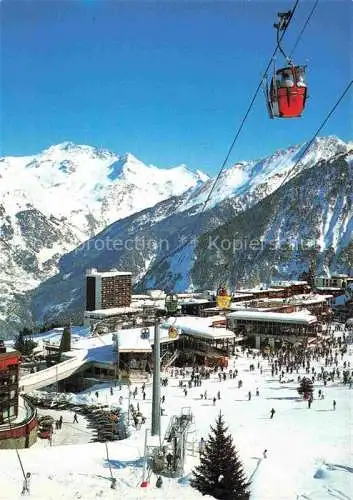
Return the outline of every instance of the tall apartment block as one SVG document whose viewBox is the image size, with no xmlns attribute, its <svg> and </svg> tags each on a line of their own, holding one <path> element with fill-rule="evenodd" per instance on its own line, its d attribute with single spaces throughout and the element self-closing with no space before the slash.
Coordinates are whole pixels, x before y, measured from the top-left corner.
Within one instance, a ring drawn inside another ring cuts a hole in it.
<svg viewBox="0 0 353 500">
<path fill-rule="evenodd" d="M 131 303 L 132 287 L 132 273 L 128 272 L 122 272 L 113 270 L 106 272 L 100 272 L 95 269 L 89 269 L 86 273 L 86 311 L 91 311 L 105 309 L 124 307 L 128 307 Z"/>
</svg>

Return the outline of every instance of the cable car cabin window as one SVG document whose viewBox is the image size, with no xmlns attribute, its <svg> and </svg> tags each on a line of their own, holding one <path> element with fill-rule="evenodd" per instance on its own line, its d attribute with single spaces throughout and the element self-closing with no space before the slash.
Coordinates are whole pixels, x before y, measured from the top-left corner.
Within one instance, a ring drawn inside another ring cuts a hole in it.
<svg viewBox="0 0 353 500">
<path fill-rule="evenodd" d="M 284 88 L 293 87 L 295 83 L 294 81 L 294 77 L 291 69 L 290 68 L 286 68 L 277 71 L 277 84 L 278 88 Z"/>
<path fill-rule="evenodd" d="M 296 81 L 296 85 L 299 87 L 306 87 L 305 76 L 305 71 L 303 67 L 296 67 L 295 70 Z"/>
</svg>

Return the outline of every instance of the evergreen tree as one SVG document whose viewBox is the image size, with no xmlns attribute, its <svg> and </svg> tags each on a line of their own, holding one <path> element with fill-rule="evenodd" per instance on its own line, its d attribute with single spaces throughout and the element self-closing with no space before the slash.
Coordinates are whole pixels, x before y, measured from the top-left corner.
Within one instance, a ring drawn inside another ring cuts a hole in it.
<svg viewBox="0 0 353 500">
<path fill-rule="evenodd" d="M 251 494 L 246 490 L 249 485 L 246 481 L 241 462 L 238 457 L 230 434 L 226 434 L 228 429 L 225 425 L 221 412 L 216 421 L 216 427 L 211 427 L 211 432 L 205 444 L 204 450 L 200 457 L 200 465 L 196 467 L 193 473 L 195 477 L 191 480 L 190 484 L 204 495 L 209 495 L 221 500 L 248 500 Z"/>
<path fill-rule="evenodd" d="M 14 346 L 15 349 L 21 353 L 21 354 L 26 356 L 31 354 L 33 350 L 37 345 L 38 344 L 31 339 L 26 337 L 30 332 L 28 329 L 24 328 L 19 334 L 16 338 Z"/>
<path fill-rule="evenodd" d="M 311 396 L 313 392 L 313 383 L 311 379 L 306 377 L 305 377 L 301 380 L 299 388 L 297 390 L 300 395 L 304 395 Z"/>
</svg>

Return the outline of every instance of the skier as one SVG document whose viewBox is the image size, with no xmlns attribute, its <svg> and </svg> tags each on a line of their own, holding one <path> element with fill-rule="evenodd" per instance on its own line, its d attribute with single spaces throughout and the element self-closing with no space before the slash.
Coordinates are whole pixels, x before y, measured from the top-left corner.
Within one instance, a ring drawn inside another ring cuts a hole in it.
<svg viewBox="0 0 353 500">
<path fill-rule="evenodd" d="M 251 398 L 251 391 L 249 391 L 248 394 L 248 399 L 250 402 Z"/>
<path fill-rule="evenodd" d="M 166 457 L 167 462 L 167 466 L 169 470 L 172 466 L 172 461 L 173 457 L 171 453 L 168 453 Z"/>
<path fill-rule="evenodd" d="M 161 476 L 158 476 L 156 483 L 156 487 L 159 488 L 161 488 L 163 483 Z"/>
<path fill-rule="evenodd" d="M 76 412 L 74 415 L 73 423 L 78 423 L 78 420 Z"/>
<path fill-rule="evenodd" d="M 23 483 L 23 488 L 21 494 L 22 495 L 24 495 L 26 493 L 30 494 L 30 487 L 31 473 L 29 472 L 27 472 L 26 476 Z"/>
<path fill-rule="evenodd" d="M 336 402 L 337 401 L 333 400 L 333 410 L 337 409 L 336 408 Z"/>
<path fill-rule="evenodd" d="M 219 401 L 221 399 L 220 392 L 219 390 L 217 393 L 217 397 Z"/>
<path fill-rule="evenodd" d="M 117 482 L 116 478 L 112 478 L 111 483 L 111 489 L 116 489 L 116 480 Z"/>
<path fill-rule="evenodd" d="M 213 406 L 215 406 L 216 402 L 216 397 L 214 397 L 213 400 Z"/>
<path fill-rule="evenodd" d="M 113 389 L 114 388 L 110 387 L 110 395 L 113 395 Z"/>
<path fill-rule="evenodd" d="M 259 396 L 259 390 L 260 389 L 256 388 L 256 396 Z"/>
<path fill-rule="evenodd" d="M 274 408 L 272 408 L 270 413 L 271 413 L 270 419 L 273 419 L 273 415 L 274 417 L 275 412 Z"/>
<path fill-rule="evenodd" d="M 263 458 L 267 458 L 267 449 L 265 449 L 263 453 Z"/>
</svg>

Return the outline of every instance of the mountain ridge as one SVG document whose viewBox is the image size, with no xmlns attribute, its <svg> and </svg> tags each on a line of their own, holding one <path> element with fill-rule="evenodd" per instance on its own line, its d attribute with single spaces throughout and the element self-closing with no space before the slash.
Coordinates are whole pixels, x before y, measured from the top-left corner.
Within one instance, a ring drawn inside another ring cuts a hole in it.
<svg viewBox="0 0 353 500">
<path fill-rule="evenodd" d="M 71 314 L 82 302 L 83 271 L 85 267 L 116 267 L 134 271 L 136 285 L 140 288 L 159 286 L 179 290 L 198 285 L 195 281 L 195 258 L 198 254 L 198 239 L 205 233 L 216 229 L 270 197 L 273 193 L 312 168 L 317 169 L 309 175 L 320 176 L 320 168 L 326 165 L 328 159 L 348 152 L 353 143 L 346 143 L 335 137 L 317 138 L 294 170 L 299 154 L 307 145 L 299 145 L 280 150 L 263 159 L 238 162 L 224 172 L 205 210 L 203 206 L 214 179 L 206 179 L 199 173 L 186 175 L 176 187 L 170 183 L 170 173 L 162 174 L 156 186 L 148 185 L 150 199 L 141 206 L 145 185 L 124 182 L 108 188 L 102 197 L 102 186 L 95 187 L 97 183 L 104 184 L 97 174 L 100 169 L 109 174 L 112 165 L 121 158 L 107 151 L 94 153 L 95 149 L 86 145 L 84 151 L 71 143 L 52 147 L 43 161 L 47 176 L 56 168 L 61 175 L 74 176 L 75 172 L 61 172 L 60 166 L 70 170 L 81 167 L 81 172 L 92 173 L 87 187 L 86 178 L 77 179 L 83 184 L 78 186 L 84 194 L 93 189 L 95 210 L 77 212 L 77 206 L 64 197 L 66 216 L 57 208 L 56 214 L 46 212 L 36 205 L 35 200 L 22 199 L 23 193 L 18 187 L 10 205 L 0 206 L 0 245 L 3 249 L 0 259 L 3 271 L 0 277 L 3 287 L 0 293 L 4 306 L 0 312 L 0 329 L 6 325 L 13 329 L 30 318 L 41 322 Z M 134 244 L 142 239 L 153 244 L 153 248 L 127 250 L 123 244 L 128 240 Z M 104 244 L 118 240 L 122 241 L 120 251 L 110 252 L 107 248 L 97 249 L 97 240 Z M 129 152 L 124 158 L 135 172 L 140 162 Z M 87 162 L 78 166 L 73 154 L 85 157 Z M 125 210 L 113 222 L 116 205 Z M 31 171 L 39 169 L 32 159 Z M 0 176 L 4 173 L 3 160 L 0 164 Z M 48 160 L 60 156 L 54 165 Z M 54 185 L 58 181 L 49 176 L 50 183 Z M 185 166 L 180 166 L 178 172 L 185 172 Z M 166 242 L 169 247 L 164 249 L 161 242 Z M 73 217 L 68 216 L 73 205 Z M 150 167 L 142 164 L 148 172 Z M 97 218 L 97 213 L 106 216 Z M 0 195 L 6 190 L 0 188 Z M 226 256 L 220 254 L 221 261 Z"/>
</svg>

